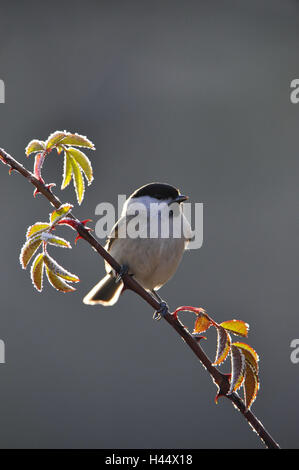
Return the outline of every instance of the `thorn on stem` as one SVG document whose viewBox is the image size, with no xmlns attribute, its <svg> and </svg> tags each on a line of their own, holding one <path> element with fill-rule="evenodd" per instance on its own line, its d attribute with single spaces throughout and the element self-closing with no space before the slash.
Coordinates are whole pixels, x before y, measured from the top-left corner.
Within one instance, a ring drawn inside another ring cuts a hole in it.
<svg viewBox="0 0 299 470">
<path fill-rule="evenodd" d="M 194 333 L 193 335 L 192 333 L 193 338 L 199 343 L 202 339 L 206 339 L 204 340 L 208 339 L 204 336 L 200 335 L 196 333 Z"/>
</svg>

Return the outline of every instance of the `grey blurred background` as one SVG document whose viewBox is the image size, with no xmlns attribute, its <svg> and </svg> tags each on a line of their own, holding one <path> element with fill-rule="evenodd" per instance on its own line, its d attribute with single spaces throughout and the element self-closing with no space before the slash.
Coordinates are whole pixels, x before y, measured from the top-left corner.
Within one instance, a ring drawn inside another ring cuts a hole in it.
<svg viewBox="0 0 299 470">
<path fill-rule="evenodd" d="M 31 169 L 34 160 L 26 160 L 23 149 L 31 138 L 44 139 L 56 129 L 84 133 L 96 144 L 96 153 L 89 152 L 95 171 L 95 181 L 87 190 L 84 203 L 73 212 L 80 218 L 94 218 L 95 205 L 102 201 L 117 202 L 117 194 L 128 194 L 144 183 L 159 180 L 179 186 L 195 202 L 204 202 L 204 241 L 201 249 L 187 253 L 175 277 L 160 292 L 172 308 L 184 304 L 204 307 L 218 321 L 239 317 L 251 325 L 248 341 L 260 354 L 261 389 L 253 410 L 283 447 L 299 447 L 298 410 L 299 365 L 290 363 L 290 342 L 299 335 L 297 271 L 298 216 L 297 211 L 299 105 L 290 104 L 290 81 L 298 77 L 299 9 L 298 1 L 94 1 L 1 2 L 0 77 L 6 84 L 6 103 L 0 105 L 0 145 Z M 71 251 L 52 248 L 51 255 L 82 279 L 75 294 L 60 294 L 46 284 L 42 295 L 33 289 L 28 272 L 22 271 L 18 259 L 27 226 L 38 220 L 47 220 L 50 207 L 43 197 L 32 198 L 33 188 L 21 177 L 1 166 L 1 305 L 0 337 L 6 343 L 6 364 L 0 364 L 0 448 L 263 448 L 258 438 L 226 399 L 214 405 L 215 387 L 195 356 L 165 322 L 153 322 L 151 308 L 132 293 L 126 293 L 116 306 L 108 309 L 84 306 L 81 299 L 104 272 L 103 261 L 82 241 Z M 75 202 L 73 186 L 61 192 L 62 157 L 52 153 L 46 161 L 44 175 L 48 182 L 57 181 L 57 195 L 64 201 Z M 210 330 L 204 347 L 211 358 L 215 354 L 216 334 Z M 75 232 L 65 230 L 60 234 L 73 241 Z M 191 326 L 191 313 L 183 317 Z M 230 370 L 228 360 L 222 370 Z"/>
</svg>

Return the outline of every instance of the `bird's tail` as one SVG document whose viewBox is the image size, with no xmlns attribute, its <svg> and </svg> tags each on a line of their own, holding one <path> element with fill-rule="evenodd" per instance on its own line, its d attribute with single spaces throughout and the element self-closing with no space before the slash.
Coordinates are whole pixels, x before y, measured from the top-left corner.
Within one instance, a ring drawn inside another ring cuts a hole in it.
<svg viewBox="0 0 299 470">
<path fill-rule="evenodd" d="M 106 306 L 110 306 L 114 305 L 117 301 L 122 291 L 123 286 L 123 282 L 121 280 L 117 281 L 112 275 L 108 274 L 97 283 L 83 299 L 83 303 L 88 305 L 92 305 L 101 304 Z"/>
</svg>

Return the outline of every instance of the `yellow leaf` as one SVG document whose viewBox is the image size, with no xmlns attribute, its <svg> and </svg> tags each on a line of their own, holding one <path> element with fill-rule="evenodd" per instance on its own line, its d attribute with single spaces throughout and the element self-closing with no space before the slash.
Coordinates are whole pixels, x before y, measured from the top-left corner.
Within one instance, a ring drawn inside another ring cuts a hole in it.
<svg viewBox="0 0 299 470">
<path fill-rule="evenodd" d="M 85 136 L 77 134 L 66 133 L 66 135 L 60 143 L 64 145 L 74 145 L 76 146 L 89 148 L 94 150 L 95 148 L 93 143 Z"/>
<path fill-rule="evenodd" d="M 32 153 L 45 150 L 45 142 L 35 139 L 28 143 L 24 153 L 28 156 Z"/>
<path fill-rule="evenodd" d="M 54 147 L 62 142 L 63 138 L 68 134 L 66 132 L 58 131 L 53 132 L 48 138 L 46 142 L 46 146 L 47 150 L 48 150 L 53 147 Z"/>
<path fill-rule="evenodd" d="M 249 325 L 246 323 L 240 320 L 229 320 L 231 321 L 226 321 L 221 323 L 220 325 L 227 330 L 237 335 L 244 336 L 245 338 L 248 334 L 249 329 Z"/>
<path fill-rule="evenodd" d="M 31 271 L 31 278 L 35 288 L 40 292 L 42 291 L 43 270 L 44 265 L 43 258 L 43 253 L 37 255 L 32 264 Z"/>
<path fill-rule="evenodd" d="M 52 224 L 56 223 L 67 215 L 73 209 L 73 205 L 67 203 L 60 206 L 59 209 L 54 210 L 50 215 L 50 220 L 51 224 Z"/>
<path fill-rule="evenodd" d="M 70 157 L 71 161 L 73 174 L 74 178 L 74 185 L 76 193 L 77 198 L 79 205 L 81 204 L 84 197 L 84 193 L 85 189 L 84 180 L 79 166 L 76 161 L 73 157 Z"/>
<path fill-rule="evenodd" d="M 47 276 L 50 283 L 55 289 L 64 292 L 72 292 L 76 290 L 75 288 L 71 286 L 56 275 L 56 274 L 49 270 L 48 266 L 46 269 Z"/>
<path fill-rule="evenodd" d="M 46 231 L 50 228 L 50 224 L 41 222 L 38 222 L 33 225 L 29 227 L 26 234 L 26 238 L 28 239 L 30 238 Z"/>
<path fill-rule="evenodd" d="M 57 246 L 62 247 L 68 248 L 72 248 L 69 242 L 62 238 L 55 236 L 51 237 L 48 237 L 47 239 L 47 243 Z"/>
<path fill-rule="evenodd" d="M 23 245 L 20 255 L 20 262 L 24 270 L 26 268 L 32 257 L 37 250 L 40 246 L 42 242 L 42 241 L 38 235 L 37 237 L 31 238 Z"/>
<path fill-rule="evenodd" d="M 91 183 L 93 179 L 93 172 L 90 160 L 87 157 L 83 152 L 78 149 L 71 147 L 67 150 L 67 153 L 71 155 L 77 162 L 81 168 L 85 175 L 89 184 L 92 184 Z"/>
<path fill-rule="evenodd" d="M 68 156 L 67 151 L 65 151 L 64 154 L 64 162 L 63 181 L 61 187 L 62 190 L 66 188 L 69 184 L 71 180 L 72 176 L 72 167 L 71 160 Z"/>
<path fill-rule="evenodd" d="M 68 281 L 73 282 L 78 282 L 80 281 L 78 277 L 74 274 L 72 274 L 66 270 L 61 266 L 52 258 L 47 254 L 44 254 L 44 261 L 46 265 L 49 269 L 51 271 L 56 275 Z"/>
</svg>

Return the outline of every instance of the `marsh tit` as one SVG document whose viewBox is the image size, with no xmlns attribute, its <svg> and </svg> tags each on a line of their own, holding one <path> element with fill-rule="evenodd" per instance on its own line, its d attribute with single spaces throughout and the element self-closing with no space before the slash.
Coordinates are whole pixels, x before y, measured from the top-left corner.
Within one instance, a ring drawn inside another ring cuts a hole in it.
<svg viewBox="0 0 299 470">
<path fill-rule="evenodd" d="M 124 204 L 121 216 L 113 228 L 104 247 L 123 268 L 119 276 L 105 260 L 106 276 L 97 283 L 83 299 L 84 303 L 90 305 L 100 304 L 110 306 L 116 303 L 124 287 L 121 277 L 125 272 L 131 275 L 147 290 L 151 292 L 161 304 L 162 300 L 156 291 L 166 283 L 175 273 L 182 258 L 183 253 L 186 248 L 191 237 L 191 227 L 182 210 L 182 203 L 189 198 L 181 194 L 178 189 L 168 184 L 160 183 L 149 183 L 134 191 Z M 136 228 L 137 224 L 139 233 L 132 232 L 132 228 Z M 138 215 L 138 224 L 136 223 L 136 211 Z"/>
</svg>

